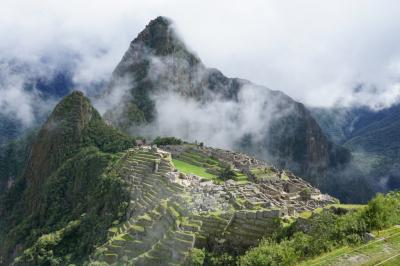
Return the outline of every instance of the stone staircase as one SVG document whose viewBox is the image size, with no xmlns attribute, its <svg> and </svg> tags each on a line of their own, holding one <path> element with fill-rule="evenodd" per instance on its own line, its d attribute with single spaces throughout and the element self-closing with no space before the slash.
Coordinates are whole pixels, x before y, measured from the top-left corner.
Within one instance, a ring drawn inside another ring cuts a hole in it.
<svg viewBox="0 0 400 266">
<path fill-rule="evenodd" d="M 97 248 L 91 258 L 91 263 L 95 265 L 97 261 L 105 262 L 110 265 L 182 265 L 189 251 L 195 246 L 195 233 L 199 231 L 201 226 L 201 221 L 188 217 L 188 202 L 185 196 L 185 189 L 178 184 L 169 182 L 164 175 L 173 169 L 170 159 L 166 154 L 151 150 L 136 149 L 128 151 L 120 170 L 120 175 L 125 177 L 131 187 L 131 200 L 128 207 L 127 216 L 127 221 L 109 230 L 108 241 L 103 245 Z"/>
</svg>

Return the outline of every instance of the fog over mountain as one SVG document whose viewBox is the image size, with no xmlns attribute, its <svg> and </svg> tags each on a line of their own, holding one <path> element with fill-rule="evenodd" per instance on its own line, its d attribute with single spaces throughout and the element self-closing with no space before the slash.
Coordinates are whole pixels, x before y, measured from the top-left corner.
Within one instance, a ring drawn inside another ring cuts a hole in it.
<svg viewBox="0 0 400 266">
<path fill-rule="evenodd" d="M 400 91 L 398 84 L 399 66 L 398 30 L 400 26 L 397 1 L 336 1 L 328 4 L 317 1 L 302 2 L 298 1 L 251 1 L 243 5 L 236 1 L 227 1 L 192 3 L 184 1 L 163 1 L 135 3 L 126 1 L 99 1 L 82 4 L 80 0 L 63 3 L 43 0 L 38 3 L 23 0 L 11 1 L 2 1 L 0 17 L 0 33 L 4 37 L 0 43 L 1 58 L 6 61 L 15 59 L 35 65 L 45 58 L 49 59 L 43 68 L 55 68 L 64 61 L 76 57 L 73 78 L 77 87 L 88 89 L 87 85 L 108 79 L 111 72 L 123 53 L 126 45 L 144 26 L 149 20 L 161 14 L 173 18 L 177 29 L 189 46 L 200 55 L 206 65 L 218 68 L 228 76 L 245 78 L 259 84 L 283 91 L 295 99 L 311 106 L 322 106 L 364 104 L 381 108 L 398 101 Z M 20 109 L 29 110 L 31 102 L 27 101 L 16 106 L 4 91 L 8 88 L 3 85 L 0 101 L 0 105 L 14 106 L 13 111 L 21 114 Z M 33 95 L 29 92 L 24 94 L 28 100 Z M 224 9 L 224 17 L 219 14 Z M 24 116 L 23 121 L 30 120 Z"/>
<path fill-rule="evenodd" d="M 151 1 L 107 0 L 88 1 L 24 0 L 3 0 L 0 9 L 0 176 L 0 265 L 113 265 L 210 265 L 317 265 L 400 264 L 400 175 L 400 2 L 396 0 L 342 0 L 332 1 L 308 0 L 227 0 L 213 1 L 155 0 Z"/>
<path fill-rule="evenodd" d="M 245 5 L 234 1 L 191 3 L 181 1 L 145 3 L 133 3 L 125 1 L 86 3 L 71 1 L 63 4 L 46 1 L 35 3 L 21 1 L 5 1 L 0 12 L 0 32 L 4 38 L 0 43 L 0 85 L 0 144 L 19 136 L 27 128 L 35 127 L 43 121 L 58 100 L 72 90 L 83 90 L 103 115 L 112 106 L 118 105 L 132 85 L 132 80 L 118 80 L 120 89 L 99 100 L 96 96 L 106 90 L 114 68 L 120 61 L 128 43 L 142 30 L 149 21 L 160 14 L 174 19 L 173 29 L 193 56 L 202 59 L 203 64 L 212 68 L 203 73 L 204 69 L 196 69 L 194 73 L 199 77 L 206 75 L 214 68 L 219 69 L 210 76 L 219 77 L 220 71 L 233 82 L 230 86 L 242 84 L 245 89 L 234 95 L 238 105 L 228 101 L 220 101 L 222 96 L 208 95 L 212 100 L 205 104 L 189 102 L 171 90 L 167 93 L 158 93 L 151 96 L 159 115 L 155 117 L 157 123 L 146 124 L 139 133 L 148 136 L 171 134 L 190 140 L 205 141 L 212 145 L 228 148 L 236 147 L 250 140 L 261 140 L 271 119 L 286 115 L 280 111 L 259 112 L 265 108 L 262 98 L 274 97 L 280 93 L 265 91 L 265 87 L 284 92 L 292 99 L 307 106 L 329 108 L 334 107 L 357 108 L 367 106 L 373 112 L 385 110 L 399 102 L 400 88 L 398 83 L 400 51 L 397 44 L 399 23 L 398 2 L 388 0 L 378 3 L 374 1 L 337 1 L 328 4 L 315 1 L 308 2 L 252 1 Z M 153 57 L 150 65 L 153 78 L 168 76 L 169 59 Z M 189 113 L 181 110 L 191 111 L 197 118 L 195 125 Z M 139 119 L 149 120 L 151 111 Z M 245 80 L 252 80 L 252 86 L 244 86 Z M 166 80 L 162 85 L 169 86 L 172 80 Z M 272 106 L 280 102 L 272 100 L 268 108 Z M 328 162 L 325 151 L 322 160 Z M 317 136 L 330 135 L 325 131 Z M 169 118 L 174 114 L 180 114 L 174 119 Z"/>
</svg>

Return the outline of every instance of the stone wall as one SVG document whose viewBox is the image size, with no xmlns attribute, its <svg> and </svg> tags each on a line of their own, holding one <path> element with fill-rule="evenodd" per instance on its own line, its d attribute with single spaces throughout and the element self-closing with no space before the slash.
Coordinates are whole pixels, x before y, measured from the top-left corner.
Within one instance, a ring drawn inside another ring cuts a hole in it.
<svg viewBox="0 0 400 266">
<path fill-rule="evenodd" d="M 243 210 L 220 216 L 216 215 L 201 216 L 197 216 L 196 219 L 201 220 L 203 225 L 196 240 L 196 246 L 200 248 L 204 247 L 212 250 L 221 249 L 229 249 L 242 250 L 257 245 L 260 240 L 264 237 L 272 236 L 272 234 L 282 226 L 281 219 L 285 214 L 282 210 L 276 209 L 271 210 L 249 211 Z"/>
</svg>

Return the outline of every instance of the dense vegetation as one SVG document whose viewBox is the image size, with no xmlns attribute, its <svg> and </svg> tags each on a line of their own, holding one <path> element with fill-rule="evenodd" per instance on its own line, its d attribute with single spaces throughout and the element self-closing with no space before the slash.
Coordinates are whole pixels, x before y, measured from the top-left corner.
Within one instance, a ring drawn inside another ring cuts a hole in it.
<svg viewBox="0 0 400 266">
<path fill-rule="evenodd" d="M 10 140 L 15 139 L 20 135 L 23 130 L 22 129 L 23 127 L 21 122 L 19 122 L 19 123 L 10 117 L 2 113 L 0 113 L 0 145 L 7 143 Z"/>
<path fill-rule="evenodd" d="M 136 141 L 105 124 L 96 110 L 91 106 L 89 101 L 82 93 L 74 92 L 59 103 L 43 127 L 34 139 L 29 157 L 23 168 L 23 160 L 17 160 L 24 171 L 20 171 L 15 183 L 0 199 L 0 258 L 4 264 L 11 262 L 16 253 L 19 257 L 14 262 L 18 265 L 54 265 L 83 262 L 98 243 L 104 241 L 108 229 L 113 223 L 117 223 L 124 217 L 129 195 L 125 181 L 118 175 L 119 163 L 122 151 L 132 146 Z"/>
<path fill-rule="evenodd" d="M 23 219 L 23 227 L 17 225 L 12 230 L 12 236 L 19 237 L 27 235 L 29 239 L 27 243 L 28 248 L 17 260 L 20 264 L 47 265 L 54 265 L 75 262 L 79 262 L 91 252 L 94 244 L 99 243 L 105 240 L 107 229 L 116 221 L 123 218 L 129 197 L 124 182 L 116 173 L 115 167 L 108 167 L 119 157 L 101 152 L 93 146 L 83 150 L 60 167 L 58 171 L 49 178 L 45 185 L 46 197 L 43 201 L 47 209 L 42 213 L 36 213 L 31 217 Z M 33 227 L 35 232 L 30 233 Z"/>
<path fill-rule="evenodd" d="M 17 139 L 6 144 L 0 145 L 0 193 L 6 190 L 7 186 L 14 182 L 17 177 L 21 175 L 24 168 L 25 163 L 28 158 L 30 149 L 34 138 L 37 132 L 33 131 L 22 136 Z"/>
<path fill-rule="evenodd" d="M 386 195 L 379 194 L 365 206 L 349 206 L 352 208 L 345 208 L 340 205 L 335 205 L 331 207 L 315 213 L 310 218 L 300 218 L 276 233 L 273 237 L 263 239 L 258 246 L 248 250 L 242 255 L 226 249 L 210 251 L 211 250 L 196 250 L 196 253 L 192 255 L 191 260 L 201 259 L 204 263 L 203 265 L 210 265 L 219 266 L 226 265 L 259 266 L 282 265 L 296 265 L 325 253 L 345 246 L 356 247 L 365 242 L 368 237 L 367 233 L 389 228 L 400 223 L 400 192 L 392 192 Z M 195 263 L 191 265 L 200 265 Z"/>
<path fill-rule="evenodd" d="M 263 240 L 260 245 L 246 252 L 247 253 L 238 259 L 238 265 L 294 265 L 299 262 L 319 255 L 341 246 L 346 245 L 357 245 L 363 242 L 366 233 L 376 230 L 381 230 L 400 223 L 400 192 L 390 193 L 385 196 L 380 194 L 370 201 L 366 207 L 355 211 L 351 211 L 347 212 L 340 209 L 330 209 L 314 215 L 307 220 L 299 220 L 277 235 L 273 238 Z"/>
<path fill-rule="evenodd" d="M 234 171 L 231 165 L 228 165 L 224 167 L 219 171 L 219 175 L 218 176 L 220 179 L 225 181 L 230 179 L 235 180 L 235 179 L 237 175 L 236 171 Z"/>
<path fill-rule="evenodd" d="M 184 142 L 181 139 L 173 137 L 157 137 L 153 140 L 153 144 L 161 146 L 164 145 L 180 145 Z"/>
</svg>

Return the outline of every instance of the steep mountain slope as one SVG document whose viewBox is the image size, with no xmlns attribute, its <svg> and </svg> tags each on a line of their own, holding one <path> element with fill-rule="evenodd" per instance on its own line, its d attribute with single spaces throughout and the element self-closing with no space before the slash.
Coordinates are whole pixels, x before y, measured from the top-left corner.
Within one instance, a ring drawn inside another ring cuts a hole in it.
<svg viewBox="0 0 400 266">
<path fill-rule="evenodd" d="M 374 181 L 376 189 L 386 191 L 386 190 L 397 189 L 400 187 L 400 177 L 398 174 L 398 159 L 400 155 L 400 105 L 397 104 L 385 109 L 375 111 L 366 107 L 354 108 L 312 109 L 313 114 L 323 129 L 330 138 L 336 142 L 342 144 L 352 151 L 355 162 L 363 170 L 363 174 Z"/>
<path fill-rule="evenodd" d="M 9 189 L 15 182 L 17 177 L 21 175 L 24 169 L 24 167 L 29 156 L 29 152 L 33 141 L 35 137 L 35 132 L 30 132 L 25 135 L 20 137 L 15 140 L 1 146 L 0 151 L 0 195 L 5 191 Z"/>
<path fill-rule="evenodd" d="M 344 144 L 354 150 L 358 150 L 360 149 L 372 153 L 397 157 L 400 155 L 400 105 L 396 105 L 389 108 L 376 112 L 367 112 L 363 115 L 358 117 L 357 122 L 354 126 L 355 128 L 350 136 Z"/>
<path fill-rule="evenodd" d="M 10 262 L 13 257 L 21 255 L 21 251 L 31 247 L 21 259 L 22 265 L 44 265 L 57 263 L 62 257 L 62 262 L 79 261 L 82 255 L 93 249 L 93 245 L 106 237 L 106 228 L 123 216 L 128 194 L 121 179 L 115 174 L 115 170 L 110 168 L 111 162 L 115 166 L 119 156 L 117 152 L 133 145 L 135 141 L 105 124 L 98 113 L 91 105 L 88 99 L 79 92 L 73 92 L 58 104 L 33 141 L 24 169 L 13 185 L 0 197 L 0 256 L 4 263 Z"/>
<path fill-rule="evenodd" d="M 105 124 L 88 99 L 79 92 L 73 92 L 59 103 L 33 140 L 26 160 L 16 160 L 23 169 L 14 184 L 10 185 L 0 199 L 0 260 L 2 264 L 27 265 L 67 265 L 71 263 L 96 265 L 107 263 L 114 265 L 124 263 L 140 265 L 181 265 L 188 259 L 194 247 L 213 249 L 221 248 L 238 252 L 258 243 L 261 238 L 282 229 L 285 221 L 295 219 L 300 212 L 310 212 L 337 201 L 288 171 L 281 170 L 247 155 L 193 144 L 166 146 L 161 149 L 148 146 L 136 147 L 133 140 Z M 204 170 L 216 178 L 212 181 L 201 176 L 175 169 L 172 158 L 192 167 L 210 167 Z"/>
<path fill-rule="evenodd" d="M 345 144 L 349 147 L 355 150 L 360 148 L 365 151 L 382 154 L 394 152 L 398 151 L 400 146 L 398 135 L 396 132 L 400 132 L 399 128 L 400 114 L 400 105 L 396 105 L 377 111 L 372 110 L 367 107 L 349 108 L 335 108 L 331 109 L 317 108 L 311 109 L 313 114 L 324 131 L 329 137 L 337 143 Z"/>
<path fill-rule="evenodd" d="M 106 112 L 105 118 L 121 129 L 128 132 L 153 137 L 160 135 L 174 135 L 190 141 L 199 140 L 211 145 L 240 150 L 247 152 L 308 177 L 324 176 L 328 168 L 337 166 L 346 162 L 349 158 L 348 152 L 328 141 L 315 121 L 303 104 L 296 102 L 281 92 L 270 90 L 264 87 L 255 85 L 246 80 L 225 77 L 221 72 L 215 69 L 206 68 L 198 57 L 189 50 L 177 35 L 169 19 L 163 17 L 159 17 L 149 23 L 143 31 L 131 43 L 129 48 L 116 68 L 110 85 L 103 98 L 107 99 L 119 97 L 120 101 L 114 101 L 115 105 Z"/>
</svg>

